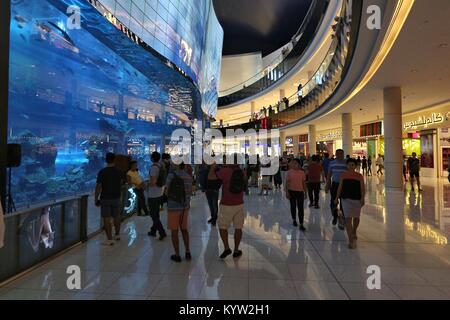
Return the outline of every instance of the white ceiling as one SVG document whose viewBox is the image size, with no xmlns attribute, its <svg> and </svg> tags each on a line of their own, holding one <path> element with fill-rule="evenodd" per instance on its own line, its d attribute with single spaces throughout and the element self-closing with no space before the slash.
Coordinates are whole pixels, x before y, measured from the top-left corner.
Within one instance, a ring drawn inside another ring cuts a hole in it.
<svg viewBox="0 0 450 320">
<path fill-rule="evenodd" d="M 403 94 L 403 114 L 422 109 L 445 102 L 450 102 L 450 0 L 417 0 L 397 40 L 387 58 L 377 73 L 365 88 L 348 103 L 332 114 L 308 124 L 316 124 L 317 130 L 326 130 L 334 128 L 340 123 L 341 113 L 352 113 L 354 124 L 369 122 L 383 117 L 383 88 L 394 86 L 402 86 Z M 307 127 L 303 125 L 286 131 L 307 132 Z"/>
</svg>

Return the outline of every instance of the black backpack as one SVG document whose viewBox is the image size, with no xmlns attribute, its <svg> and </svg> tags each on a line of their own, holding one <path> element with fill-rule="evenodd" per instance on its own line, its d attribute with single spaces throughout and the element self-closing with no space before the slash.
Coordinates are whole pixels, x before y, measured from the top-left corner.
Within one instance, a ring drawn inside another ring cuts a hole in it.
<svg viewBox="0 0 450 320">
<path fill-rule="evenodd" d="M 234 169 L 231 177 L 230 182 L 229 191 L 234 194 L 239 194 L 245 191 L 245 184 L 244 175 L 243 171 L 239 168 L 238 169 Z"/>
<path fill-rule="evenodd" d="M 164 164 L 159 165 L 159 166 L 156 164 L 152 165 L 155 166 L 159 167 L 159 171 L 157 179 L 156 184 L 158 187 L 164 187 L 166 183 L 167 176 L 167 172 Z"/>
<path fill-rule="evenodd" d="M 170 183 L 169 186 L 167 194 L 169 200 L 180 204 L 183 205 L 185 204 L 186 191 L 185 190 L 185 183 L 183 179 L 174 172 L 173 173 L 173 178 Z"/>
</svg>

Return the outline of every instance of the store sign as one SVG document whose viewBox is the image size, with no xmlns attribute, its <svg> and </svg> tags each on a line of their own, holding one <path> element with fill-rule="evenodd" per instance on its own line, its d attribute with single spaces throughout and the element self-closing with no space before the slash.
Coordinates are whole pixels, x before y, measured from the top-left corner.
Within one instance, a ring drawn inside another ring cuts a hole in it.
<svg viewBox="0 0 450 320">
<path fill-rule="evenodd" d="M 440 124 L 444 122 L 449 120 L 450 112 L 449 112 L 445 115 L 439 112 L 437 113 L 432 113 L 431 115 L 427 116 L 420 116 L 416 119 L 411 121 L 408 121 L 403 124 L 403 130 L 405 131 L 420 128 L 426 128 L 430 126 Z"/>
<path fill-rule="evenodd" d="M 381 122 L 373 123 L 369 124 L 360 126 L 360 137 L 365 137 L 378 136 L 382 135 L 382 122 L 380 121 Z"/>
<path fill-rule="evenodd" d="M 326 141 L 341 140 L 342 138 L 342 132 L 340 131 L 334 131 L 336 132 L 332 132 L 325 134 L 319 134 L 318 137 L 318 141 Z"/>
</svg>

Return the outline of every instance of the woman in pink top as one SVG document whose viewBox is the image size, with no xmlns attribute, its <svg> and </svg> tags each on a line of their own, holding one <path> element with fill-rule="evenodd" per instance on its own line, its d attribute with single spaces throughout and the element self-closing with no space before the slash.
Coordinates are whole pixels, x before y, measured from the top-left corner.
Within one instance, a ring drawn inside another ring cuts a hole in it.
<svg viewBox="0 0 450 320">
<path fill-rule="evenodd" d="M 286 196 L 290 201 L 291 213 L 293 221 L 293 225 L 296 227 L 298 226 L 296 217 L 297 215 L 297 207 L 301 231 L 306 231 L 304 225 L 304 202 L 306 187 L 306 175 L 301 169 L 300 159 L 294 159 L 291 163 L 290 169 L 287 174 L 285 188 Z"/>
</svg>

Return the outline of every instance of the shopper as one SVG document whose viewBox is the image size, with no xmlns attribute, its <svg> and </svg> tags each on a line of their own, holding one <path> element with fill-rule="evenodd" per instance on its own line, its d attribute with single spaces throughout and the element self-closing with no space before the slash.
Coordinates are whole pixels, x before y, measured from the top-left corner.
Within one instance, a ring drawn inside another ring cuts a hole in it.
<svg viewBox="0 0 450 320">
<path fill-rule="evenodd" d="M 357 161 L 356 172 L 360 173 L 361 171 L 362 161 L 360 156 L 358 156 L 356 160 Z"/>
<path fill-rule="evenodd" d="M 281 175 L 283 187 L 285 187 L 286 180 L 286 176 L 289 169 L 288 164 L 289 166 L 289 161 L 286 155 L 282 157 L 281 166 Z"/>
<path fill-rule="evenodd" d="M 192 193 L 192 178 L 186 170 L 184 163 L 183 163 L 178 166 L 174 165 L 172 172 L 168 174 L 166 185 L 166 191 L 168 199 L 168 227 L 171 232 L 172 243 L 174 248 L 175 254 L 171 256 L 171 260 L 177 262 L 181 262 L 178 231 L 181 230 L 183 240 L 185 248 L 185 256 L 186 260 L 191 260 L 188 226 L 188 220 L 190 205 L 190 201 Z"/>
<path fill-rule="evenodd" d="M 127 183 L 132 186 L 135 193 L 137 197 L 137 215 L 142 216 L 142 210 L 147 217 L 149 213 L 146 202 L 144 191 L 144 185 L 141 177 L 138 171 L 138 165 L 137 161 L 131 161 L 130 165 L 130 169 L 127 173 Z"/>
<path fill-rule="evenodd" d="M 163 153 L 162 156 L 162 158 L 161 165 L 164 167 L 165 171 L 166 176 L 171 170 L 171 155 L 167 153 Z M 163 189 L 163 195 L 161 198 L 160 209 L 162 212 L 164 205 L 168 202 L 167 197 Z M 165 188 L 165 187 L 166 186 L 162 187 Z"/>
<path fill-rule="evenodd" d="M 308 190 L 310 203 L 309 207 L 315 207 L 315 209 L 319 209 L 319 199 L 321 179 L 322 174 L 323 170 L 321 165 L 319 162 L 319 155 L 313 155 L 310 162 L 309 162 L 307 175 L 308 177 Z"/>
<path fill-rule="evenodd" d="M 383 176 L 384 162 L 384 161 L 383 157 L 379 154 L 378 156 L 377 163 L 378 168 L 377 173 L 377 175 L 379 175 Z"/>
<path fill-rule="evenodd" d="M 120 214 L 121 202 L 121 191 L 125 178 L 122 171 L 115 167 L 115 162 L 116 156 L 112 153 L 108 153 L 106 156 L 107 167 L 99 171 L 97 178 L 97 184 L 95 190 L 95 202 L 96 206 L 101 208 L 101 214 L 107 239 L 102 244 L 107 246 L 114 245 L 114 240 L 120 241 L 120 234 L 121 218 Z M 113 241 L 111 218 L 114 222 L 115 236 Z"/>
<path fill-rule="evenodd" d="M 149 236 L 156 237 L 157 231 L 160 235 L 159 240 L 163 240 L 167 235 L 161 222 L 160 217 L 160 206 L 166 183 L 167 174 L 164 165 L 160 163 L 161 157 L 160 153 L 154 151 L 151 156 L 152 166 L 150 172 L 150 178 L 148 192 L 148 203 L 151 219 L 152 217 L 153 224 L 148 234 Z"/>
<path fill-rule="evenodd" d="M 327 181 L 325 189 L 325 193 L 331 192 L 331 197 L 330 206 L 332 213 L 333 219 L 332 224 L 335 225 L 337 224 L 338 216 L 338 207 L 335 203 L 337 196 L 337 192 L 340 182 L 341 174 L 347 170 L 347 163 L 344 157 L 345 153 L 342 149 L 336 150 L 336 159 L 330 163 L 329 170 L 327 177 Z M 342 211 L 342 202 L 340 205 Z"/>
<path fill-rule="evenodd" d="M 216 173 L 218 169 L 214 162 L 212 166 L 208 166 L 208 170 L 206 186 L 206 190 L 205 192 L 210 210 L 211 217 L 208 221 L 212 226 L 216 226 L 217 218 L 218 220 L 218 211 L 219 191 L 222 185 L 221 181 L 216 179 Z"/>
<path fill-rule="evenodd" d="M 277 173 L 274 176 L 274 182 L 275 188 L 276 190 L 281 189 L 282 181 L 282 176 L 281 172 L 282 166 L 282 158 L 280 158 L 279 161 L 279 165 Z"/>
<path fill-rule="evenodd" d="M 362 163 L 362 172 L 363 176 L 367 176 L 368 172 L 367 167 L 368 169 L 368 163 L 366 157 L 367 156 L 363 156 Z"/>
<path fill-rule="evenodd" d="M 288 172 L 286 179 L 286 185 L 285 187 L 286 197 L 290 202 L 291 215 L 293 220 L 293 224 L 296 228 L 298 226 L 297 219 L 297 211 L 298 213 L 300 227 L 299 227 L 301 231 L 306 231 L 306 228 L 304 226 L 304 203 L 306 188 L 306 177 L 305 173 L 301 169 L 301 163 L 299 159 L 294 159 L 291 164 L 291 168 Z"/>
<path fill-rule="evenodd" d="M 372 174 L 372 168 L 373 162 L 372 164 L 372 159 L 371 155 L 369 155 L 367 161 L 367 174 L 368 176 L 372 176 L 373 172 Z"/>
<path fill-rule="evenodd" d="M 220 236 L 224 245 L 224 251 L 220 256 L 221 260 L 233 253 L 234 258 L 242 257 L 242 252 L 239 247 L 242 237 L 242 229 L 244 225 L 245 217 L 244 196 L 245 180 L 245 174 L 236 163 L 237 163 L 237 154 L 234 157 L 234 163 L 230 164 L 226 164 L 223 168 L 218 171 L 215 178 L 221 180 L 223 185 L 222 190 L 222 196 L 219 209 L 218 221 Z M 231 251 L 228 239 L 228 230 L 232 222 L 235 230 L 234 235 L 234 241 L 235 243 L 234 252 Z M 213 170 L 215 170 L 215 165 L 213 165 Z"/>
<path fill-rule="evenodd" d="M 332 161 L 329 154 L 327 153 L 325 153 L 322 162 L 323 173 L 324 181 L 326 182 L 327 177 L 328 173 L 329 167 L 330 162 Z"/>
<path fill-rule="evenodd" d="M 407 183 L 408 179 L 407 181 L 407 171 L 408 163 L 408 159 L 405 155 L 403 158 L 403 178 L 405 183 Z"/>
<path fill-rule="evenodd" d="M 417 157 L 417 155 L 414 151 L 411 155 L 413 156 L 408 159 L 408 171 L 410 175 L 410 181 L 412 189 L 413 192 L 414 190 L 414 180 L 416 179 L 419 192 L 424 191 L 421 189 L 420 174 L 420 161 Z"/>
<path fill-rule="evenodd" d="M 337 206 L 340 198 L 343 207 L 343 211 L 345 214 L 347 235 L 349 240 L 348 248 L 352 249 L 356 248 L 357 231 L 360 221 L 361 210 L 365 203 L 365 188 L 364 179 L 362 175 L 356 171 L 357 161 L 354 159 L 347 160 L 348 170 L 342 173 L 335 201 L 335 206 Z"/>
<path fill-rule="evenodd" d="M 262 174 L 261 184 L 261 188 L 260 193 L 259 195 L 263 195 L 265 191 L 265 196 L 266 194 L 267 196 L 270 189 L 270 185 L 271 175 L 266 174 Z M 266 168 L 270 167 L 270 165 L 266 165 L 262 166 L 262 171 Z"/>
</svg>

